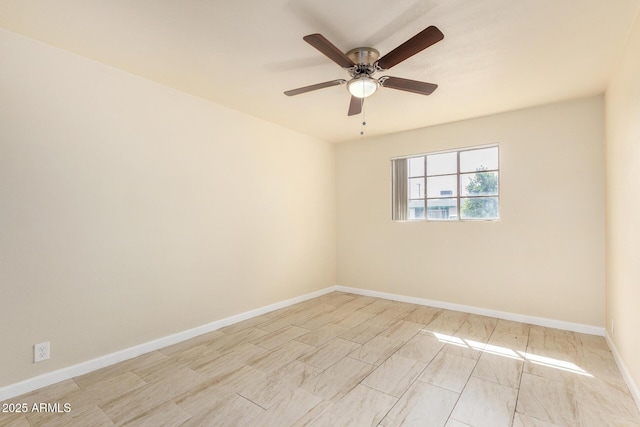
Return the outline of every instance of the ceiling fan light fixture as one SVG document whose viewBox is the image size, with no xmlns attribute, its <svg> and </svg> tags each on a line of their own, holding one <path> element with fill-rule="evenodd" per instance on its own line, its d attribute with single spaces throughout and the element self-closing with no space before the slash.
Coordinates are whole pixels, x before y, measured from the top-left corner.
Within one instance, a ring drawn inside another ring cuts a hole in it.
<svg viewBox="0 0 640 427">
<path fill-rule="evenodd" d="M 362 76 L 362 77 L 351 79 L 347 84 L 347 88 L 350 93 L 355 97 L 360 98 L 365 98 L 371 95 L 378 89 L 379 85 L 378 81 L 368 76 Z"/>
</svg>

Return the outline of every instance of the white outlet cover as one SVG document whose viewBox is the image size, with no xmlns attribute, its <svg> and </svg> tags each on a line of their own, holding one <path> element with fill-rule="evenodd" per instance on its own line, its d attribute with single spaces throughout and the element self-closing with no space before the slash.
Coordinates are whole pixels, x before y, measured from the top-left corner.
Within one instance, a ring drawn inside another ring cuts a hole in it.
<svg viewBox="0 0 640 427">
<path fill-rule="evenodd" d="M 34 362 L 38 362 L 49 359 L 50 357 L 50 342 L 43 342 L 45 343 L 41 343 L 34 345 Z"/>
</svg>

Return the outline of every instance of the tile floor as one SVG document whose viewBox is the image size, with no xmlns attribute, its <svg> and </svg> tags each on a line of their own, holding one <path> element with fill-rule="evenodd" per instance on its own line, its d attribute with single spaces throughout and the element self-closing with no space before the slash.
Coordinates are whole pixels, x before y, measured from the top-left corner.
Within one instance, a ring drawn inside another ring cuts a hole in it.
<svg viewBox="0 0 640 427">
<path fill-rule="evenodd" d="M 427 426 L 431 427 L 572 426 L 640 426 L 640 414 L 603 338 L 469 314 L 337 292 L 260 316 L 222 329 L 7 401 L 15 403 L 70 403 L 71 413 L 0 414 L 0 426 L 270 426 Z"/>
</svg>

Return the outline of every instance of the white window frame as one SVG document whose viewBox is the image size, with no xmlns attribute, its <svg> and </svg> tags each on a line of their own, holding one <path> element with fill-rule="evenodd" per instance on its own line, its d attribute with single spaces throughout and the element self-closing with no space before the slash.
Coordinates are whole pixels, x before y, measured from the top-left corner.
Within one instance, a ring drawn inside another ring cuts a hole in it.
<svg viewBox="0 0 640 427">
<path fill-rule="evenodd" d="M 417 218 L 409 219 L 408 206 L 406 218 L 401 219 L 405 221 L 431 221 L 442 222 L 475 221 L 500 221 L 500 191 L 501 187 L 500 178 L 500 148 L 498 143 L 484 145 L 458 148 L 454 149 L 424 153 L 392 158 L 392 161 L 404 159 L 409 163 L 409 159 L 424 157 L 424 175 L 418 176 L 410 176 L 409 167 L 407 167 L 407 192 L 406 196 L 408 205 L 413 201 L 418 201 L 422 200 L 424 203 L 424 218 Z M 498 185 L 497 194 L 488 196 L 484 195 L 462 195 L 461 175 L 462 176 L 475 172 L 461 172 L 460 167 L 460 157 L 461 153 L 470 151 L 481 150 L 494 147 L 498 149 L 497 169 L 485 169 L 481 172 L 493 172 L 497 173 Z M 483 199 L 492 198 L 497 198 L 498 202 L 497 211 L 497 216 L 494 218 L 461 218 L 461 201 L 473 198 Z M 457 165 L 455 173 L 442 174 L 438 175 L 428 175 L 427 164 L 427 156 L 443 154 L 449 153 L 456 153 L 456 159 Z M 427 192 L 427 179 L 442 176 L 455 176 L 457 185 L 456 196 L 428 197 Z M 433 218 L 429 218 L 428 211 L 428 200 L 456 199 L 457 209 L 457 219 Z M 423 197 L 415 198 L 411 198 L 411 192 L 409 189 L 409 180 L 415 178 L 423 178 L 425 187 L 423 193 Z M 392 199 L 392 210 L 395 203 Z"/>
</svg>

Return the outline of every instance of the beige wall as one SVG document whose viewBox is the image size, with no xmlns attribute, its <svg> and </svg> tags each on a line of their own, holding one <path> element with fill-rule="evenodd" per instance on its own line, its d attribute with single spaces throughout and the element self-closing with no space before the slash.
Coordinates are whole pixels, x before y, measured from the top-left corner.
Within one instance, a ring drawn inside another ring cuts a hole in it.
<svg viewBox="0 0 640 427">
<path fill-rule="evenodd" d="M 607 245 L 606 259 L 607 263 L 607 302 L 606 306 L 607 330 L 636 385 L 640 387 L 640 334 L 637 329 L 640 324 L 640 118 L 640 27 L 640 16 L 636 21 L 623 58 L 606 94 L 606 155 L 607 173 L 606 177 L 607 203 L 606 217 Z"/>
<path fill-rule="evenodd" d="M 335 284 L 335 151 L 332 145 L 250 117 L 0 29 L 0 305 L 0 387 L 47 372 Z M 33 365 L 32 344 L 51 340 L 52 360 Z"/>
<path fill-rule="evenodd" d="M 336 155 L 338 222 L 338 284 L 348 286 L 600 327 L 604 327 L 604 127 L 603 97 L 599 96 L 459 122 L 392 135 L 339 144 Z M 391 222 L 390 217 L 390 157 L 492 143 L 500 143 L 501 220 L 496 222 Z"/>
</svg>

